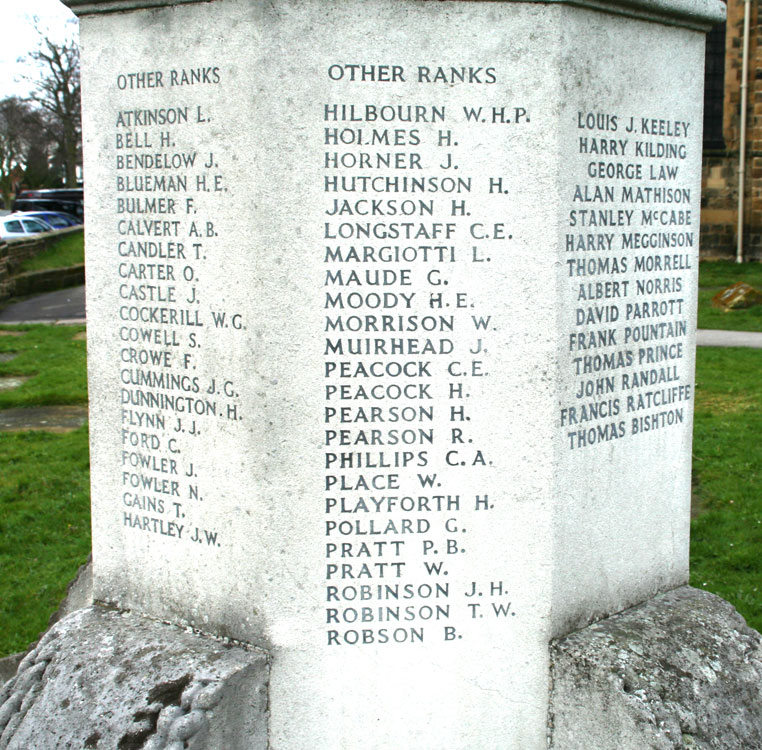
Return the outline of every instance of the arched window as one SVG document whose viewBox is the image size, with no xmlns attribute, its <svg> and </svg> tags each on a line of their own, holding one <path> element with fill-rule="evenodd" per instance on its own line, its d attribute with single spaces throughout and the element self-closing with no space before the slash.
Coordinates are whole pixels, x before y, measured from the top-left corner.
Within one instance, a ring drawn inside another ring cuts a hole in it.
<svg viewBox="0 0 762 750">
<path fill-rule="evenodd" d="M 725 65 L 725 44 L 726 24 L 714 28 L 707 34 L 706 42 L 703 145 L 707 149 L 724 149 L 723 126 L 724 83 Z"/>
</svg>

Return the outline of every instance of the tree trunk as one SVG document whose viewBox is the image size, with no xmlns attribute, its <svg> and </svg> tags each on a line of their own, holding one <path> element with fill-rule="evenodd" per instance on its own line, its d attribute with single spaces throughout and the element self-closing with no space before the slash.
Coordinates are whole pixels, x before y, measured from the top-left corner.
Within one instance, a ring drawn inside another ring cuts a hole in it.
<svg viewBox="0 0 762 750">
<path fill-rule="evenodd" d="M 64 134 L 64 158 L 65 180 L 65 187 L 69 188 L 73 188 L 77 187 L 77 177 L 76 173 L 78 145 L 76 135 L 71 127 L 66 127 Z"/>
</svg>

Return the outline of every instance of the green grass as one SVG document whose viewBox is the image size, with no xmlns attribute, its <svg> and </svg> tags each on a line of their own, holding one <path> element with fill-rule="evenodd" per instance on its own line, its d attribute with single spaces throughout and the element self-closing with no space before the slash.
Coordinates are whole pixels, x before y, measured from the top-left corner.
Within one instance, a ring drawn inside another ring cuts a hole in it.
<svg viewBox="0 0 762 750">
<path fill-rule="evenodd" d="M 711 299 L 720 291 L 737 282 L 745 282 L 762 291 L 762 263 L 748 263 L 738 264 L 732 261 L 701 261 L 699 268 L 698 328 L 749 331 L 762 331 L 762 305 L 744 310 L 725 311 L 711 306 Z"/>
<path fill-rule="evenodd" d="M 89 511 L 89 464 L 87 427 L 72 433 L 56 434 L 43 432 L 0 433 L 0 602 L 0 656 L 25 649 L 46 627 L 49 617 L 58 607 L 79 565 L 86 561 L 90 548 Z M 0 336 L 0 352 L 18 352 L 13 360 L 0 364 L 0 376 L 31 375 L 31 379 L 19 388 L 0 392 L 0 409 L 13 407 L 85 403 L 87 398 L 85 342 L 73 338 L 84 326 L 0 326 L 0 330 L 25 331 L 22 336 Z"/>
<path fill-rule="evenodd" d="M 694 502 L 699 512 L 692 524 L 691 549 L 691 582 L 695 587 L 711 591 L 730 601 L 756 630 L 762 630 L 762 452 L 762 350 L 702 348 L 697 351 L 696 404 L 694 423 Z M 741 280 L 762 291 L 762 264 L 716 261 L 700 263 L 698 323 L 701 328 L 762 331 L 762 306 L 727 312 L 711 307 L 711 299 L 717 292 Z"/>
<path fill-rule="evenodd" d="M 694 450 L 694 503 L 699 512 L 692 524 L 691 583 L 698 588 L 714 592 L 734 604 L 752 627 L 762 631 L 762 369 L 762 350 L 703 348 L 698 350 Z M 87 427 L 70 434 L 29 433 L 0 435 L 0 656 L 24 649 L 45 629 L 49 616 L 57 608 L 78 566 L 84 562 L 90 549 Z M 15 360 L 0 365 L 0 375 L 31 374 L 35 377 L 17 390 L 0 392 L 0 409 L 11 406 L 82 403 L 86 401 L 85 342 L 72 339 L 84 327 L 6 326 L 9 330 L 26 330 L 24 337 L 0 336 L 0 350 L 21 352 Z M 701 264 L 702 286 L 722 287 L 741 279 L 762 288 L 762 266 L 753 266 L 738 280 L 735 263 Z M 726 317 L 735 321 L 744 318 L 745 312 Z M 730 328 L 744 328 L 734 321 Z"/>
<path fill-rule="evenodd" d="M 694 428 L 694 504 L 699 512 L 692 525 L 691 550 L 691 582 L 695 587 L 711 591 L 730 601 L 755 629 L 762 630 L 762 452 L 759 447 L 762 425 L 762 350 L 740 349 L 700 348 L 697 355 L 697 380 Z"/>
<path fill-rule="evenodd" d="M 85 330 L 84 326 L 56 326 L 36 325 L 32 326 L 0 326 L 0 330 L 25 331 L 23 336 L 0 336 L 0 352 L 17 352 L 18 356 L 7 362 L 0 362 L 0 378 L 7 376 L 31 376 L 31 379 L 18 388 L 0 391 L 0 409 L 22 406 L 30 406 L 87 403 L 86 358 L 86 345 L 84 340 L 75 340 L 74 335 Z"/>
<path fill-rule="evenodd" d="M 0 476 L 0 618 L 0 656 L 24 650 L 45 630 L 50 616 L 58 607 L 78 567 L 85 562 L 90 550 L 89 473 L 88 437 L 87 427 L 71 433 L 55 434 L 40 432 L 0 434 L 0 454 L 3 458 Z"/>
<path fill-rule="evenodd" d="M 22 263 L 19 269 L 20 272 L 36 271 L 67 267 L 84 263 L 84 232 L 80 231 L 64 236 L 43 253 Z"/>
</svg>

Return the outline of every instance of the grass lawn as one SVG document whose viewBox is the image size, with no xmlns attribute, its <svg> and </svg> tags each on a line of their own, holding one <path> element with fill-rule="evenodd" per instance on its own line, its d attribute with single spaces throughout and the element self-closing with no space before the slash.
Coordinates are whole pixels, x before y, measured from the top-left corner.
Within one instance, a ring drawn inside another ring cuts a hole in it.
<svg viewBox="0 0 762 750">
<path fill-rule="evenodd" d="M 18 353 L 12 360 L 0 363 L 0 378 L 11 376 L 31 376 L 29 380 L 16 389 L 0 390 L 0 409 L 28 406 L 87 403 L 86 358 L 86 341 L 73 338 L 85 330 L 85 326 L 57 326 L 35 325 L 4 327 L 8 331 L 26 331 L 22 336 L 0 336 L 0 353 Z"/>
<path fill-rule="evenodd" d="M 67 267 L 84 263 L 84 232 L 81 230 L 63 237 L 45 252 L 22 263 L 20 267 L 20 272 L 36 271 Z"/>
<path fill-rule="evenodd" d="M 705 348 L 698 350 L 694 444 L 694 503 L 699 512 L 692 523 L 691 585 L 718 594 L 735 605 L 753 628 L 762 629 L 762 350 Z M 67 585 L 86 558 L 90 549 L 87 427 L 64 435 L 44 433 L 0 434 L 0 656 L 24 649 L 45 629 L 49 617 L 61 601 Z M 87 400 L 85 342 L 73 338 L 83 327 L 26 326 L 5 328 L 26 331 L 23 336 L 0 336 L 0 353 L 14 351 L 20 354 L 10 362 L 0 363 L 0 376 L 33 375 L 25 385 L 11 391 L 0 391 L 0 409 L 15 406 L 82 403 Z M 745 280 L 762 290 L 762 264 L 701 263 L 701 293 L 710 296 L 734 281 Z M 755 310 L 716 314 L 725 326 L 713 321 L 706 309 L 700 311 L 701 326 L 762 331 L 762 319 Z"/>
<path fill-rule="evenodd" d="M 19 433 L 0 433 L 0 454 L 3 460 L 0 475 L 0 627 L 0 656 L 24 650 L 45 630 L 50 616 L 58 607 L 78 567 L 86 561 L 90 551 L 89 461 L 87 426 L 72 433 L 56 434 L 41 432 Z"/>
<path fill-rule="evenodd" d="M 740 349 L 699 348 L 697 358 L 697 377 L 693 461 L 694 501 L 699 511 L 692 524 L 691 551 L 691 583 L 696 587 L 714 592 L 731 602 L 755 629 L 762 630 L 762 451 L 759 446 L 762 433 L 762 350 Z"/>
<path fill-rule="evenodd" d="M 711 299 L 720 291 L 737 282 L 745 282 L 762 291 L 762 263 L 748 263 L 738 264 L 733 261 L 701 261 L 699 271 L 699 295 L 698 328 L 750 331 L 762 331 L 762 305 L 744 310 L 732 310 L 727 312 L 711 306 Z"/>
<path fill-rule="evenodd" d="M 57 609 L 78 566 L 85 562 L 90 550 L 88 432 L 85 427 L 67 435 L 38 432 L 0 434 L 0 656 L 26 649 L 46 627 L 50 615 Z M 17 375 L 33 376 L 23 386 L 9 390 L 0 390 L 0 409 L 14 407 L 85 403 L 87 399 L 85 341 L 75 339 L 84 326 L 38 326 L 0 326 L 0 354 L 14 352 L 17 356 L 9 362 L 0 362 L 0 378 Z M 25 333 L 20 336 L 2 335 L 2 330 Z"/>
</svg>

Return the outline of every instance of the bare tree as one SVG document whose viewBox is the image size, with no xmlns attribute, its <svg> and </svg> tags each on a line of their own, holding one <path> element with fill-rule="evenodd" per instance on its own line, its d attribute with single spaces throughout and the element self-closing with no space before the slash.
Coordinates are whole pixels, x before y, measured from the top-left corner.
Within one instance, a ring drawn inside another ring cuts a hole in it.
<svg viewBox="0 0 762 750">
<path fill-rule="evenodd" d="M 5 208 L 10 208 L 11 194 L 15 192 L 16 183 L 23 173 L 23 166 L 29 142 L 28 135 L 32 126 L 32 110 L 27 103 L 16 97 L 6 97 L 0 101 L 0 188 Z"/>
<path fill-rule="evenodd" d="M 43 75 L 38 79 L 31 79 L 35 84 L 35 89 L 30 96 L 30 100 L 36 103 L 46 113 L 50 135 L 57 145 L 57 154 L 63 166 L 65 187 L 75 187 L 77 183 L 77 166 L 80 162 L 81 148 L 81 120 L 79 48 L 75 41 L 71 40 L 60 43 L 56 42 L 42 32 L 38 25 L 37 29 L 40 36 L 40 48 L 29 54 L 28 59 L 40 66 Z"/>
<path fill-rule="evenodd" d="M 31 110 L 26 136 L 27 146 L 25 157 L 25 169 L 23 177 L 23 187 L 35 189 L 60 187 L 63 183 L 62 176 L 64 172 L 62 163 L 56 157 L 57 144 L 55 139 L 51 136 L 52 129 L 49 122 L 49 117 L 40 109 Z"/>
</svg>

